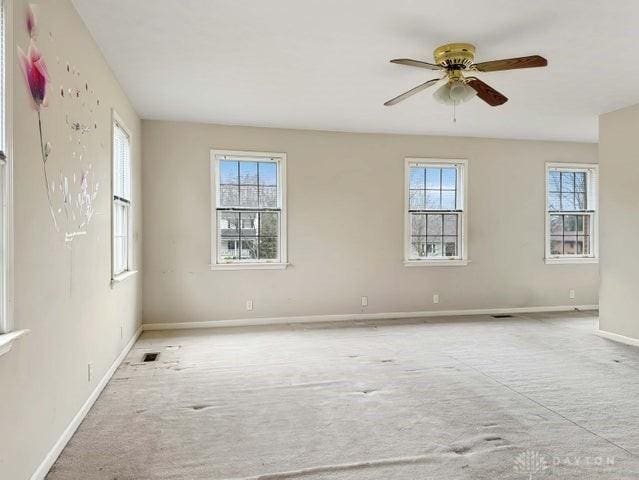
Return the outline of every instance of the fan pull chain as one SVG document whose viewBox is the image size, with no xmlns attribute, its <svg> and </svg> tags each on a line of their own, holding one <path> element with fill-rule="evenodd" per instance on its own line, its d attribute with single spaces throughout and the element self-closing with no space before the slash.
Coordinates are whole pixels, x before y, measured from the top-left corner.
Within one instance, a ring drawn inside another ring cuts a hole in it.
<svg viewBox="0 0 639 480">
<path fill-rule="evenodd" d="M 453 123 L 456 123 L 457 119 L 456 121 L 456 103 L 453 103 Z"/>
</svg>

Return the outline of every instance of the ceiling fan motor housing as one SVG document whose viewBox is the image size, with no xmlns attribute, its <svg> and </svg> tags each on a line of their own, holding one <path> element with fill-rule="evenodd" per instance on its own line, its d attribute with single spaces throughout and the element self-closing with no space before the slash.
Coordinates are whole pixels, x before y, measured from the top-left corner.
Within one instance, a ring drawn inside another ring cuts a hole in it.
<svg viewBox="0 0 639 480">
<path fill-rule="evenodd" d="M 473 64 L 474 60 L 475 49 L 474 45 L 467 43 L 452 43 L 437 47 L 434 51 L 434 59 L 436 63 L 448 69 L 461 70 L 468 68 Z"/>
</svg>

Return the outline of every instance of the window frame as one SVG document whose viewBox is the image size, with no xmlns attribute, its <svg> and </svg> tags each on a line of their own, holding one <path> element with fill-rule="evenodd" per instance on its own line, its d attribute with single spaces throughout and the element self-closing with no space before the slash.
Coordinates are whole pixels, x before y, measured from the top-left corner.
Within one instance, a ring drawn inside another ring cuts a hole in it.
<svg viewBox="0 0 639 480">
<path fill-rule="evenodd" d="M 468 235 L 468 159 L 425 158 L 419 157 L 407 157 L 404 161 L 404 257 L 403 264 L 408 267 L 427 266 L 465 266 L 469 264 Z M 457 170 L 457 193 L 459 198 L 457 202 L 461 208 L 458 237 L 458 247 L 461 251 L 459 256 L 451 257 L 420 259 L 410 259 L 411 226 L 410 205 L 410 168 L 417 166 L 436 168 L 449 168 L 454 165 Z"/>
<path fill-rule="evenodd" d="M 132 161 L 133 142 L 131 131 L 115 109 L 112 109 L 111 136 L 111 281 L 112 285 L 120 282 L 133 275 L 138 272 L 133 267 L 133 250 L 132 246 L 133 218 L 134 205 L 133 198 Z M 116 180 L 115 171 L 115 144 L 114 146 L 116 128 L 120 128 L 127 136 L 129 141 L 129 200 L 127 201 L 115 196 L 115 184 Z M 127 244 L 126 261 L 127 265 L 125 270 L 116 273 L 116 248 L 115 243 L 116 223 L 116 209 L 119 206 L 125 206 L 127 211 Z"/>
<path fill-rule="evenodd" d="M 14 332 L 15 328 L 13 312 L 13 172 L 13 123 L 12 119 L 13 105 L 13 76 L 12 72 L 13 60 L 13 19 L 12 2 L 7 0 L 0 0 L 0 7 L 2 11 L 2 31 L 4 38 L 0 39 L 3 43 L 4 63 L 1 67 L 0 71 L 3 75 L 0 79 L 2 83 L 1 90 L 4 95 L 2 102 L 3 111 L 0 111 L 0 115 L 3 115 L 2 124 L 3 128 L 0 135 L 4 141 L 4 158 L 0 160 L 0 247 L 2 251 L 0 265 L 0 337 L 12 335 L 17 339 L 17 334 L 22 332 Z M 0 342 L 0 354 L 9 349 L 3 349 L 2 342 Z"/>
<path fill-rule="evenodd" d="M 287 246 L 287 217 L 286 184 L 286 153 L 229 150 L 211 149 L 210 154 L 211 226 L 211 251 L 210 266 L 211 270 L 263 270 L 286 269 L 288 265 Z M 261 161 L 269 160 L 278 164 L 278 195 L 277 199 L 280 211 L 279 256 L 279 261 L 239 262 L 219 262 L 217 257 L 218 245 L 217 210 L 219 202 L 220 189 L 218 183 L 219 177 L 219 164 L 223 157 L 234 157 L 238 160 Z"/>
<path fill-rule="evenodd" d="M 544 259 L 546 264 L 590 264 L 599 262 L 599 231 L 598 227 L 599 221 L 599 187 L 598 183 L 599 173 L 599 164 L 590 163 L 546 162 L 544 171 L 545 197 L 544 201 L 545 217 Z M 571 214 L 571 212 L 577 215 L 589 213 L 591 217 L 590 228 L 590 237 L 591 251 L 590 255 L 566 254 L 551 254 L 551 232 L 550 219 L 552 214 Z M 587 210 L 565 211 L 561 210 L 550 212 L 549 207 L 549 171 L 570 172 L 586 172 L 586 204 Z"/>
</svg>

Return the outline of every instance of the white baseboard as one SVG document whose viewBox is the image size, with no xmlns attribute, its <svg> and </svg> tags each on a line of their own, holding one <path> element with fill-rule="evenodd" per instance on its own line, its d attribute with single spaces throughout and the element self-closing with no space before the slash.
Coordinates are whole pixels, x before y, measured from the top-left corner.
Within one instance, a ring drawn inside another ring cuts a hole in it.
<svg viewBox="0 0 639 480">
<path fill-rule="evenodd" d="M 601 330 L 597 330 L 596 333 L 597 335 L 607 339 L 629 345 L 634 346 L 639 346 L 639 339 L 634 338 L 625 336 L 618 334 Z"/>
<path fill-rule="evenodd" d="M 141 325 L 97 385 L 80 409 L 73 418 L 70 423 L 56 442 L 45 458 L 30 478 L 30 480 L 43 480 L 52 466 L 87 414 L 119 366 L 125 358 L 141 334 L 143 330 Z"/>
<path fill-rule="evenodd" d="M 151 323 L 143 324 L 142 328 L 146 331 L 153 330 L 163 330 L 226 327 L 235 327 L 256 326 L 301 323 L 334 322 L 364 320 L 400 319 L 411 318 L 438 317 L 473 315 L 486 315 L 569 311 L 576 310 L 597 310 L 599 305 L 572 305 L 570 306 L 525 307 L 464 310 L 420 311 L 411 312 L 365 313 L 320 315 L 279 317 L 270 317 L 224 320 L 196 322 L 164 323 Z"/>
</svg>

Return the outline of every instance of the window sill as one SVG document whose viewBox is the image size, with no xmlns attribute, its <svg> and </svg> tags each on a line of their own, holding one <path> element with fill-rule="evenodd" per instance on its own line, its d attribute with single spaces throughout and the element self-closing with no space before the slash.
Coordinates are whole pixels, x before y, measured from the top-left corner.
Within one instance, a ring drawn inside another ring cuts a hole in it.
<svg viewBox="0 0 639 480">
<path fill-rule="evenodd" d="M 11 349 L 14 341 L 19 338 L 30 333 L 30 330 L 19 330 L 4 334 L 0 334 L 0 356 L 9 352 Z"/>
<path fill-rule="evenodd" d="M 116 284 L 118 284 L 132 277 L 138 273 L 138 271 L 136 270 L 130 270 L 132 271 L 127 271 L 120 274 L 114 276 L 111 281 L 111 285 L 112 287 Z"/>
<path fill-rule="evenodd" d="M 471 261 L 467 259 L 455 259 L 453 260 L 418 260 L 410 261 L 406 260 L 403 262 L 405 267 L 412 267 L 435 266 L 442 266 L 446 267 L 459 266 L 467 266 Z"/>
<path fill-rule="evenodd" d="M 287 263 L 254 263 L 236 264 L 231 263 L 227 264 L 211 264 L 210 267 L 211 270 L 284 270 L 291 264 Z"/>
<path fill-rule="evenodd" d="M 583 257 L 569 258 L 561 257 L 563 258 L 556 257 L 558 258 L 545 258 L 545 263 L 548 264 L 598 264 L 600 259 L 593 257 Z"/>
</svg>

